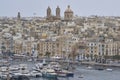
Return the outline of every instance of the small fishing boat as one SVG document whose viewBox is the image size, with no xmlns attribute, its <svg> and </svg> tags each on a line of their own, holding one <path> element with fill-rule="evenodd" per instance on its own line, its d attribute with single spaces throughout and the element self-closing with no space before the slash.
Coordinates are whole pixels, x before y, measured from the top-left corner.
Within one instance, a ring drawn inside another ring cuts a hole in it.
<svg viewBox="0 0 120 80">
<path fill-rule="evenodd" d="M 37 77 L 35 78 L 40 77 L 42 76 L 42 73 L 34 70 L 30 72 L 32 78 L 33 77 Z"/>
<path fill-rule="evenodd" d="M 83 77 L 82 73 L 78 78 L 83 78 Z"/>
<path fill-rule="evenodd" d="M 57 76 L 62 77 L 67 77 L 67 74 L 60 70 L 55 70 L 55 71 L 57 74 Z"/>
<path fill-rule="evenodd" d="M 12 71 L 18 71 L 19 70 L 19 66 L 17 65 L 13 65 L 9 67 L 9 70 Z"/>
<path fill-rule="evenodd" d="M 89 69 L 92 69 L 92 67 L 90 66 L 86 67 Z"/>
<path fill-rule="evenodd" d="M 66 70 L 62 70 L 64 71 L 62 72 L 67 74 L 67 77 L 73 77 L 74 75 L 74 73 L 70 71 Z"/>
<path fill-rule="evenodd" d="M 58 76 L 63 77 L 73 77 L 74 75 L 74 73 L 70 71 L 66 70 L 57 70 L 59 71 L 54 71 L 56 72 Z"/>
<path fill-rule="evenodd" d="M 109 68 L 105 69 L 108 71 L 113 71 L 113 69 Z"/>
</svg>

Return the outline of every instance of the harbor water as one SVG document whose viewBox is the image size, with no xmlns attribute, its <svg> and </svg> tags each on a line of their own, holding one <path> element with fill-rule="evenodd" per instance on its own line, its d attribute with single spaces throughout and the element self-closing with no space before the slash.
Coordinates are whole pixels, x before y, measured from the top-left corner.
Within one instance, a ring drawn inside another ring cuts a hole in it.
<svg viewBox="0 0 120 80">
<path fill-rule="evenodd" d="M 112 68 L 113 70 L 112 71 L 102 70 L 89 69 L 85 66 L 81 65 L 77 66 L 75 66 L 76 68 L 74 71 L 73 69 L 74 75 L 73 77 L 58 77 L 58 80 L 120 80 L 120 69 L 118 68 Z M 24 64 L 28 64 L 28 68 L 31 69 L 34 65 L 36 62 L 30 61 L 32 62 L 24 61 L 13 61 L 12 60 L 11 65 Z M 47 79 L 43 78 L 39 77 L 41 78 L 32 78 L 29 80 L 50 80 L 52 79 Z"/>
</svg>

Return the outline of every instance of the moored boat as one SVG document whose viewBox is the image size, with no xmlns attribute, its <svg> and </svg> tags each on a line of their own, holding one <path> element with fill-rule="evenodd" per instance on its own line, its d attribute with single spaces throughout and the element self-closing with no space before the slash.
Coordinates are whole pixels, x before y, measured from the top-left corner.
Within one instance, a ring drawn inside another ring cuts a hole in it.
<svg viewBox="0 0 120 80">
<path fill-rule="evenodd" d="M 54 72 L 56 72 L 58 76 L 63 77 L 73 77 L 74 75 L 74 73 L 70 71 L 66 70 L 61 70 L 57 71 Z"/>
<path fill-rule="evenodd" d="M 86 67 L 89 69 L 92 69 L 92 67 L 90 66 Z"/>
<path fill-rule="evenodd" d="M 105 69 L 108 71 L 112 71 L 114 69 L 109 68 Z"/>
<path fill-rule="evenodd" d="M 42 77 L 46 78 L 50 78 L 51 80 L 51 78 L 55 80 L 57 80 L 57 75 L 53 69 L 46 68 L 41 71 L 42 73 Z"/>
<path fill-rule="evenodd" d="M 62 77 L 67 77 L 67 74 L 61 71 L 55 71 L 57 74 L 57 76 Z"/>
<path fill-rule="evenodd" d="M 42 73 L 34 70 L 30 72 L 32 78 L 33 77 L 37 77 L 35 78 L 39 77 L 42 77 Z"/>
<path fill-rule="evenodd" d="M 19 70 L 19 66 L 17 65 L 13 65 L 9 67 L 9 70 L 12 71 L 18 71 Z"/>
<path fill-rule="evenodd" d="M 82 73 L 79 77 L 79 78 L 83 78 L 83 77 Z"/>
<path fill-rule="evenodd" d="M 42 73 L 42 77 L 47 78 L 51 78 L 56 80 L 57 78 L 57 74 L 55 73 Z"/>
</svg>

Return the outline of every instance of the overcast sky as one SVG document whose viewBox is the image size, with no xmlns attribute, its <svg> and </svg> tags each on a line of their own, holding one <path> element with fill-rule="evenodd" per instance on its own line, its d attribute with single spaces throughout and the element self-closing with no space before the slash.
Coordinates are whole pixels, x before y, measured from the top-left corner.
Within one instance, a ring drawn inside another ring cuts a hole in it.
<svg viewBox="0 0 120 80">
<path fill-rule="evenodd" d="M 68 5 L 70 5 L 72 10 L 74 11 L 74 15 L 83 16 L 95 15 L 104 16 L 120 16 L 120 0 L 0 0 L 0 16 L 16 16 L 19 11 L 21 14 L 21 16 L 38 16 L 42 17 L 46 16 L 46 10 L 48 6 L 50 6 L 52 10 L 52 14 L 55 15 L 55 10 L 57 6 L 58 5 L 61 9 L 61 16 L 63 16 L 64 12 Z M 36 13 L 36 15 L 33 14 Z"/>
</svg>

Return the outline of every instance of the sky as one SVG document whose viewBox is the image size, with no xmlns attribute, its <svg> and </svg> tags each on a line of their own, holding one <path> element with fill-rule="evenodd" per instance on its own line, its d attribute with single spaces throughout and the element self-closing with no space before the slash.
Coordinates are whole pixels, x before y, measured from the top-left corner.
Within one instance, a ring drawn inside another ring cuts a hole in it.
<svg viewBox="0 0 120 80">
<path fill-rule="evenodd" d="M 64 12 L 66 9 L 68 5 L 70 5 L 72 10 L 73 10 L 74 14 L 74 15 L 83 16 L 97 15 L 100 16 L 120 16 L 120 0 L 0 0 L 0 16 L 4 16 L 13 17 L 17 16 L 17 13 L 20 12 L 21 14 L 21 16 L 25 17 L 36 16 L 45 17 L 46 15 L 46 10 L 48 6 L 50 6 L 52 10 L 52 14 L 55 15 L 55 10 L 57 6 L 59 6 L 61 10 L 61 16 L 64 16 Z"/>
</svg>

